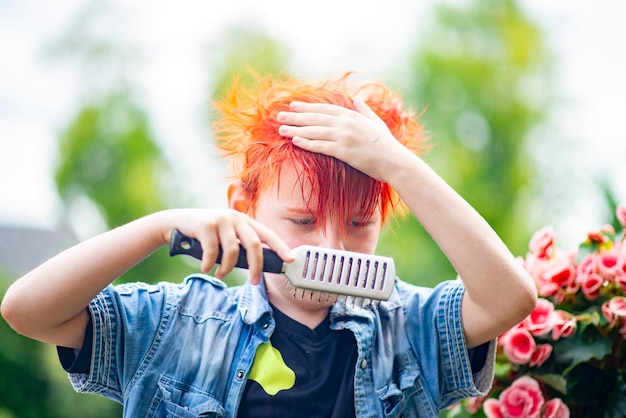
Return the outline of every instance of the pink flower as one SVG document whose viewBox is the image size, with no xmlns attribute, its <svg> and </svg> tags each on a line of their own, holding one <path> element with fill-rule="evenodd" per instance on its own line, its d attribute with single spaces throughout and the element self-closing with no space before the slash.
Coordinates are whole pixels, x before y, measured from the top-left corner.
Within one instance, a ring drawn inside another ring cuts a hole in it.
<svg viewBox="0 0 626 418">
<path fill-rule="evenodd" d="M 597 257 L 598 256 L 594 253 L 585 256 L 576 266 L 577 270 L 577 280 L 581 281 L 583 277 L 589 274 L 598 272 Z"/>
<path fill-rule="evenodd" d="M 626 317 L 626 297 L 620 296 L 615 296 L 608 301 L 608 309 L 612 312 L 619 317 Z"/>
<path fill-rule="evenodd" d="M 502 391 L 498 399 L 487 399 L 484 404 L 483 409 L 488 418 L 535 418 L 539 416 L 542 407 L 544 403 L 544 399 L 538 382 L 527 376 L 522 376 L 513 382 L 510 387 Z"/>
<path fill-rule="evenodd" d="M 543 418 L 570 418 L 570 413 L 569 409 L 565 403 L 559 398 L 556 398 L 546 402 L 545 407 L 543 414 Z"/>
<path fill-rule="evenodd" d="M 531 357 L 529 364 L 529 366 L 534 367 L 541 367 L 550 356 L 553 350 L 553 346 L 549 344 L 539 344 L 536 348 Z"/>
<path fill-rule="evenodd" d="M 533 336 L 539 336 L 544 335 L 550 332 L 553 326 L 552 319 L 552 315 L 554 311 L 554 305 L 548 300 L 543 298 L 539 298 L 535 308 L 524 321 L 525 328 L 530 331 Z"/>
<path fill-rule="evenodd" d="M 616 211 L 616 215 L 618 220 L 622 226 L 626 228 L 626 206 L 621 205 L 617 207 Z"/>
<path fill-rule="evenodd" d="M 570 285 L 575 281 L 576 275 L 575 276 L 576 270 L 572 260 L 568 257 L 562 257 L 564 258 L 555 259 L 541 275 L 542 280 L 544 281 L 553 283 L 560 287 L 566 287 Z"/>
<path fill-rule="evenodd" d="M 546 226 L 534 233 L 529 243 L 529 248 L 532 254 L 539 258 L 546 258 L 550 257 L 553 253 L 555 248 L 555 234 L 553 228 L 550 226 Z"/>
<path fill-rule="evenodd" d="M 502 338 L 500 342 L 503 347 L 503 352 L 510 361 L 515 364 L 526 364 L 531 360 L 533 352 L 535 351 L 536 345 L 535 341 L 531 334 L 525 328 L 514 328 L 506 333 Z"/>
<path fill-rule="evenodd" d="M 617 265 L 615 270 L 615 274 L 616 274 L 614 279 L 615 283 L 619 285 L 624 293 L 626 293 L 626 246 L 622 246 L 618 252 L 617 261 Z"/>
<path fill-rule="evenodd" d="M 600 253 L 597 258 L 598 262 L 598 270 L 604 278 L 609 280 L 613 278 L 617 272 L 618 264 L 618 254 L 614 251 L 609 251 Z"/>
<path fill-rule="evenodd" d="M 599 274 L 595 273 L 590 273 L 585 277 L 580 279 L 582 280 L 582 291 L 585 297 L 589 300 L 593 300 L 598 297 L 603 286 L 605 281 Z"/>
<path fill-rule="evenodd" d="M 561 310 L 556 310 L 553 314 L 553 325 L 551 337 L 555 341 L 562 337 L 565 338 L 572 336 L 576 330 L 577 326 L 577 322 L 575 317 L 571 313 Z"/>
<path fill-rule="evenodd" d="M 619 318 L 612 310 L 609 306 L 609 304 L 610 300 L 607 300 L 602 304 L 601 309 L 602 313 L 606 320 L 607 320 L 609 329 L 613 328 L 617 323 Z"/>
</svg>

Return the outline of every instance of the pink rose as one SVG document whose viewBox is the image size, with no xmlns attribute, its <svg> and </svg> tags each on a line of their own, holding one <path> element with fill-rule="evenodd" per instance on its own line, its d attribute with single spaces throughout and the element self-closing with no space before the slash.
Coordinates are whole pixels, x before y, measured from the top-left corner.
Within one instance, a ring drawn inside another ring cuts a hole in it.
<svg viewBox="0 0 626 418">
<path fill-rule="evenodd" d="M 608 309 L 613 312 L 616 316 L 621 317 L 626 317 L 626 297 L 620 296 L 615 296 L 608 301 Z"/>
<path fill-rule="evenodd" d="M 577 322 L 575 317 L 571 313 L 561 310 L 555 310 L 553 314 L 553 325 L 551 338 L 555 341 L 562 337 L 565 338 L 570 337 L 576 330 L 577 326 Z"/>
<path fill-rule="evenodd" d="M 566 287 L 574 283 L 576 276 L 576 269 L 570 257 L 562 257 L 564 258 L 555 259 L 541 275 L 543 281 L 554 283 L 560 287 Z"/>
<path fill-rule="evenodd" d="M 554 311 L 554 305 L 548 300 L 543 298 L 539 298 L 535 308 L 524 321 L 525 328 L 530 331 L 533 336 L 539 336 L 544 335 L 550 332 L 552 328 L 552 314 Z"/>
<path fill-rule="evenodd" d="M 536 347 L 535 341 L 531 334 L 524 328 L 514 328 L 506 333 L 501 340 L 501 344 L 503 348 L 503 352 L 510 361 L 515 364 L 526 364 L 529 362 Z"/>
<path fill-rule="evenodd" d="M 591 273 L 586 276 L 580 279 L 582 281 L 581 285 L 582 291 L 587 300 L 594 300 L 598 297 L 603 286 L 605 281 L 599 274 L 595 273 Z"/>
<path fill-rule="evenodd" d="M 619 318 L 618 317 L 611 309 L 609 306 L 609 299 L 602 304 L 601 309 L 602 313 L 606 320 L 607 320 L 609 329 L 614 327 L 617 323 Z"/>
<path fill-rule="evenodd" d="M 550 356 L 553 350 L 553 346 L 549 344 L 538 344 L 536 348 L 531 357 L 529 364 L 529 366 L 534 367 L 540 367 Z"/>
<path fill-rule="evenodd" d="M 502 391 L 498 399 L 487 399 L 484 403 L 483 410 L 488 418 L 538 418 L 544 402 L 544 399 L 538 382 L 527 376 L 522 376 L 513 382 L 510 387 Z"/>
<path fill-rule="evenodd" d="M 616 211 L 616 215 L 618 220 L 622 226 L 626 228 L 626 206 L 621 206 L 621 205 L 617 207 Z"/>
<path fill-rule="evenodd" d="M 553 228 L 550 226 L 546 226 L 534 233 L 529 243 L 529 248 L 532 254 L 539 258 L 546 258 L 550 257 L 553 253 L 555 248 L 555 234 Z"/>
<path fill-rule="evenodd" d="M 598 256 L 594 253 L 588 254 L 576 265 L 577 271 L 577 280 L 579 281 L 581 280 L 581 276 L 585 276 L 589 274 L 598 272 L 597 257 Z"/>
<path fill-rule="evenodd" d="M 613 278 L 617 272 L 618 264 L 618 254 L 614 251 L 600 253 L 597 258 L 598 262 L 598 271 L 604 278 L 609 280 Z"/>
<path fill-rule="evenodd" d="M 619 285 L 622 289 L 625 294 L 626 292 L 626 246 L 622 246 L 619 250 L 618 255 L 618 260 L 615 273 L 616 275 L 614 279 L 615 283 Z"/>
<path fill-rule="evenodd" d="M 565 403 L 559 398 L 556 398 L 546 402 L 545 407 L 543 414 L 543 418 L 570 418 L 570 413 L 569 409 Z"/>
</svg>

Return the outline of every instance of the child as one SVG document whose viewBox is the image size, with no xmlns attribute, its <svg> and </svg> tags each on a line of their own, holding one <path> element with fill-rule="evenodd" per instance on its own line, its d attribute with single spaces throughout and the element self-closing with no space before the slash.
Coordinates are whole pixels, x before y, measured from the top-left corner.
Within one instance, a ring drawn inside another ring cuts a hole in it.
<svg viewBox="0 0 626 418">
<path fill-rule="evenodd" d="M 233 178 L 228 188 L 229 209 L 173 209 L 151 214 L 74 246 L 25 275 L 10 287 L 2 304 L 2 314 L 18 333 L 59 346 L 59 357 L 76 390 L 99 393 L 124 404 L 124 417 L 196 417 L 200 416 L 251 417 L 360 417 L 437 416 L 440 410 L 463 398 L 487 393 L 493 377 L 494 338 L 526 317 L 537 301 L 534 284 L 484 219 L 417 156 L 423 135 L 415 117 L 403 109 L 401 100 L 380 83 L 355 84 L 347 74 L 337 79 L 313 82 L 258 77 L 256 87 L 246 89 L 236 84 L 226 98 L 215 104 L 222 117 L 214 124 L 218 144 L 233 163 Z M 270 247 L 285 261 L 294 261 L 289 249 L 304 244 L 373 254 L 382 226 L 401 201 L 424 226 L 453 264 L 461 280 L 443 282 L 432 290 L 397 280 L 392 297 L 375 308 L 330 301 L 294 298 L 283 276 L 261 273 L 263 247 Z M 198 273 L 181 283 L 110 285 L 112 281 L 170 240 L 174 228 L 201 241 L 204 252 L 201 267 L 206 274 L 214 265 L 219 244 L 225 254 L 214 278 Z M 243 286 L 227 288 L 220 280 L 234 267 L 240 243 L 248 250 L 249 280 Z"/>
</svg>

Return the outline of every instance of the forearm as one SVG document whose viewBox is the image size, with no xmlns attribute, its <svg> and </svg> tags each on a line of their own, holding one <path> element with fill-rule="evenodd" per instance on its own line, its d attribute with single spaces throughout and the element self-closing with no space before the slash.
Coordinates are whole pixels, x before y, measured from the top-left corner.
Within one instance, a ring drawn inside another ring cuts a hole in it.
<svg viewBox="0 0 626 418">
<path fill-rule="evenodd" d="M 390 177 L 391 183 L 405 203 L 445 254 L 463 281 L 467 291 L 464 303 L 464 312 L 473 316 L 464 318 L 464 324 L 469 337 L 477 336 L 479 340 L 496 335 L 523 319 L 535 304 L 535 289 L 532 280 L 499 237 L 479 213 L 435 173 L 419 157 L 406 155 L 404 159 L 400 159 L 398 170 Z M 486 317 L 491 326 L 474 325 L 481 321 L 485 322 Z"/>
<path fill-rule="evenodd" d="M 11 326 L 19 332 L 32 338 L 53 343 L 72 342 L 80 338 L 80 324 L 85 322 L 85 308 L 98 293 L 114 280 L 164 244 L 163 214 L 155 214 L 140 219 L 87 240 L 57 255 L 16 281 L 8 290 L 2 303 L 2 313 Z M 66 332 L 63 328 L 71 328 L 71 332 Z"/>
</svg>

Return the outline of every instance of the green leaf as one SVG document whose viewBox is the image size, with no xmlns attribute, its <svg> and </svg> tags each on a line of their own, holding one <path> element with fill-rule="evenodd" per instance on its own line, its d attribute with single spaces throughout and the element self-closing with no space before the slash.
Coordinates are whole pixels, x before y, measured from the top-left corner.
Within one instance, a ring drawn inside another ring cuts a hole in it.
<svg viewBox="0 0 626 418">
<path fill-rule="evenodd" d="M 496 378 L 503 378 L 507 377 L 510 373 L 513 367 L 513 364 L 507 361 L 506 363 L 502 363 L 496 362 L 495 367 L 494 374 Z"/>
<path fill-rule="evenodd" d="M 563 375 L 555 374 L 545 374 L 543 375 L 534 375 L 534 377 L 562 394 L 566 395 L 566 390 L 567 382 Z"/>
<path fill-rule="evenodd" d="M 562 338 L 554 343 L 553 358 L 560 364 L 565 366 L 569 369 L 580 363 L 586 362 L 592 359 L 600 360 L 612 352 L 612 341 L 604 336 L 593 326 L 587 326 L 578 330 L 573 336 L 566 338 Z"/>
<path fill-rule="evenodd" d="M 577 256 L 576 260 L 575 261 L 576 264 L 583 260 L 587 255 L 592 254 L 596 252 L 598 248 L 598 243 L 594 242 L 589 242 L 585 241 L 579 245 Z"/>
</svg>

